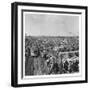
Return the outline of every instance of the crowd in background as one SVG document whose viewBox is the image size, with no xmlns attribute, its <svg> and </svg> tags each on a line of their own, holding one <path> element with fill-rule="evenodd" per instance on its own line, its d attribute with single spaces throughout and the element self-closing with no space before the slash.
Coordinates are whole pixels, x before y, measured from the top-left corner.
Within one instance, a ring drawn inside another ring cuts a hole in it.
<svg viewBox="0 0 90 90">
<path fill-rule="evenodd" d="M 58 39 L 46 38 L 45 37 L 43 38 L 27 37 L 26 36 L 25 47 L 25 74 L 28 75 L 45 75 L 56 74 L 73 73 L 79 72 L 79 47 L 78 38 L 76 37 L 72 38 L 72 37 L 67 39 L 65 38 L 56 38 Z M 71 42 L 73 43 L 70 43 Z"/>
</svg>

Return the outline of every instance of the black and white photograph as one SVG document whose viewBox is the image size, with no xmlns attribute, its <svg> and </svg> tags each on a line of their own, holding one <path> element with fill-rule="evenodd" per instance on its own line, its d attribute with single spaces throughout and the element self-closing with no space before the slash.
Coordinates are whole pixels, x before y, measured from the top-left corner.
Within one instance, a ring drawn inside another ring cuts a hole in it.
<svg viewBox="0 0 90 90">
<path fill-rule="evenodd" d="M 27 86 L 48 85 L 59 84 L 78 83 L 87 82 L 87 7 L 83 6 L 73 6 L 65 5 L 45 4 L 25 3 L 13 3 L 12 6 L 12 23 L 15 23 L 12 27 L 14 35 L 12 36 L 14 41 L 12 45 L 13 49 L 13 57 L 16 56 L 12 61 L 12 71 L 15 71 L 15 73 L 12 73 L 12 82 L 12 86 Z M 16 48 L 14 50 L 14 44 Z M 14 15 L 16 16 L 14 18 L 13 14 Z"/>
<path fill-rule="evenodd" d="M 78 73 L 80 68 L 79 65 L 79 16 L 72 16 L 63 14 L 48 14 L 40 13 L 42 14 L 36 13 L 29 13 L 25 15 L 25 74 L 26 76 L 35 75 L 49 75 L 56 74 L 54 75 L 61 74 L 67 74 Z"/>
</svg>

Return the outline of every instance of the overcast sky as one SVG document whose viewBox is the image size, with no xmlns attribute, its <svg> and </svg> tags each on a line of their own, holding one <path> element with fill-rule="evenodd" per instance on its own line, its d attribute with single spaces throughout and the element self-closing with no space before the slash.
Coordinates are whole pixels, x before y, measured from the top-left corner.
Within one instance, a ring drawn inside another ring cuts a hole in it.
<svg viewBox="0 0 90 90">
<path fill-rule="evenodd" d="M 47 14 L 38 14 L 32 13 L 34 14 L 27 13 L 29 14 L 25 14 L 25 32 L 27 35 L 36 36 L 78 36 L 79 34 L 79 17 L 77 16 L 71 16 L 63 15 Z"/>
</svg>

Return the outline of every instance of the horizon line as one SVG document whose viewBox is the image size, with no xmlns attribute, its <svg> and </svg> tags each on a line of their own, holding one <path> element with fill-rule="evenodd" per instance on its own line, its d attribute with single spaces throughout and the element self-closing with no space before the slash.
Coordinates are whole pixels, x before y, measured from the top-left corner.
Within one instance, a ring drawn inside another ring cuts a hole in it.
<svg viewBox="0 0 90 90">
<path fill-rule="evenodd" d="M 66 36 L 62 35 L 64 36 L 50 36 L 46 35 L 48 36 L 40 35 L 42 36 L 36 35 L 38 36 L 30 35 L 24 35 L 27 36 L 38 37 L 80 37 L 78 35 L 74 35 Z"/>
</svg>

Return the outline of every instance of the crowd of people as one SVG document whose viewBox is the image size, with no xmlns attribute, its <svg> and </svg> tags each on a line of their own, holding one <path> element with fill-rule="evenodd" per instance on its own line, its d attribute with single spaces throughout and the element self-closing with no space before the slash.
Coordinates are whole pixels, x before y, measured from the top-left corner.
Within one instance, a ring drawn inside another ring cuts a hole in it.
<svg viewBox="0 0 90 90">
<path fill-rule="evenodd" d="M 73 52 L 69 51 L 67 52 L 65 48 L 63 50 L 63 46 L 62 48 L 63 44 L 60 48 L 60 46 L 55 46 L 51 44 L 46 47 L 46 46 L 43 45 L 45 44 L 39 44 L 37 41 L 37 44 L 33 42 L 32 46 L 31 43 L 30 45 L 31 41 L 28 46 L 27 44 L 25 47 L 25 55 L 26 61 L 25 59 L 26 64 L 25 65 L 26 75 L 40 75 L 47 74 L 45 75 L 55 74 L 74 73 L 79 72 L 79 53 L 78 49 L 77 51 L 71 51 Z M 62 52 L 63 51 L 65 52 Z"/>
</svg>

